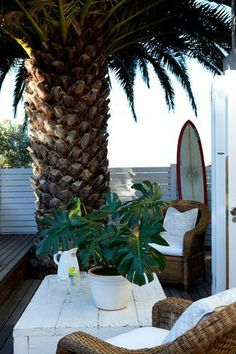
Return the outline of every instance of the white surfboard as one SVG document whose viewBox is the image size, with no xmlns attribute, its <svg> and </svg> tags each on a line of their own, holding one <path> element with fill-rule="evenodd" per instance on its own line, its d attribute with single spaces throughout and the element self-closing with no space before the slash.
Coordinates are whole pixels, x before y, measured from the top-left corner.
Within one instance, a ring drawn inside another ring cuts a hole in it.
<svg viewBox="0 0 236 354">
<path fill-rule="evenodd" d="M 204 157 L 202 147 L 199 135 L 197 130 L 194 124 L 189 120 L 184 124 L 181 130 L 179 137 L 177 151 L 177 184 L 179 199 L 192 200 L 199 201 L 207 205 L 207 191 L 206 170 L 204 161 Z"/>
</svg>

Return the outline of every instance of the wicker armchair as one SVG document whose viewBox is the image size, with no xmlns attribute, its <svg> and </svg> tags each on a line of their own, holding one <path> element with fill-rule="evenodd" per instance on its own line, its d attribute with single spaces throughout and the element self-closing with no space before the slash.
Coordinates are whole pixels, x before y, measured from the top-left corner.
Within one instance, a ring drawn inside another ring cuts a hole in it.
<svg viewBox="0 0 236 354">
<path fill-rule="evenodd" d="M 158 273 L 158 277 L 161 282 L 183 285 L 185 290 L 187 290 L 192 282 L 193 281 L 201 276 L 205 276 L 204 246 L 204 234 L 210 220 L 210 213 L 207 206 L 197 201 L 179 200 L 174 200 L 169 203 L 169 205 L 183 212 L 195 208 L 199 208 L 197 223 L 195 229 L 185 233 L 184 237 L 183 252 L 183 256 L 166 256 L 167 263 L 165 269 L 160 273 Z"/>
<path fill-rule="evenodd" d="M 236 353 L 236 302 L 222 310 L 211 314 L 207 319 L 203 320 L 190 330 L 170 343 L 146 349 L 130 350 L 111 345 L 104 341 L 83 332 L 75 332 L 64 337 L 59 341 L 57 349 L 57 354 L 158 354 L 184 354 L 196 354 L 206 353 L 210 354 L 225 353 Z M 185 309 L 189 306 L 191 302 L 182 299 L 174 298 L 168 298 L 153 305 L 153 325 L 162 328 L 170 329 L 173 324 Z"/>
</svg>

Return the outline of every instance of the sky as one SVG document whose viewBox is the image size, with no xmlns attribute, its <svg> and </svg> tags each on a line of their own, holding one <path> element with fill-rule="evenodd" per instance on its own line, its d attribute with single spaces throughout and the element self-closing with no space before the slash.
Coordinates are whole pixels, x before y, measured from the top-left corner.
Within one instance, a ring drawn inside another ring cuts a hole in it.
<svg viewBox="0 0 236 354">
<path fill-rule="evenodd" d="M 143 167 L 168 166 L 172 163 L 176 163 L 176 156 L 178 137 L 183 124 L 188 120 L 192 120 L 198 130 L 202 143 L 206 164 L 210 164 L 211 160 L 211 86 L 213 75 L 201 66 L 194 60 L 189 63 L 189 71 L 192 88 L 198 108 L 198 116 L 196 117 L 193 111 L 186 95 L 180 84 L 174 80 L 174 86 L 176 94 L 176 107 L 175 112 L 169 112 L 165 102 L 164 93 L 155 76 L 151 74 L 151 89 L 148 89 L 142 81 L 141 77 L 138 75 L 135 90 L 136 103 L 135 105 L 138 118 L 137 124 L 134 120 L 131 113 L 124 92 L 113 79 L 113 89 L 111 93 L 111 115 L 109 125 L 109 147 L 108 154 L 111 167 Z"/>
<path fill-rule="evenodd" d="M 135 85 L 135 106 L 138 119 L 135 123 L 124 93 L 114 78 L 112 76 L 112 88 L 110 98 L 110 116 L 108 127 L 109 136 L 108 155 L 110 167 L 147 167 L 168 166 L 173 163 L 176 163 L 176 157 L 177 145 L 179 133 L 185 121 L 189 119 L 193 121 L 198 130 L 202 143 L 206 165 L 210 164 L 211 160 L 211 101 L 210 94 L 213 75 L 203 68 L 196 61 L 192 60 L 188 62 L 190 79 L 198 110 L 198 116 L 196 117 L 193 111 L 186 95 L 180 84 L 174 79 L 174 86 L 176 94 L 176 107 L 174 112 L 169 112 L 165 102 L 164 93 L 154 74 L 151 72 L 151 89 L 147 89 L 138 73 Z M 23 105 L 19 108 L 16 120 L 13 120 L 12 107 L 12 97 L 11 92 L 13 85 L 13 76 L 8 76 L 4 84 L 0 98 L 0 120 L 7 119 L 12 119 L 13 123 L 21 120 L 23 116 Z"/>
</svg>

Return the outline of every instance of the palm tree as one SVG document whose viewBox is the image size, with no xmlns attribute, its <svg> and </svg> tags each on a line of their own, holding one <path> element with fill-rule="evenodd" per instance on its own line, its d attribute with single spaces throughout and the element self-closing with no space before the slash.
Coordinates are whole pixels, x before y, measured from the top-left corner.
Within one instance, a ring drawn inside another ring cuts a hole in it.
<svg viewBox="0 0 236 354">
<path fill-rule="evenodd" d="M 110 89 L 109 70 L 113 71 L 117 79 L 125 91 L 133 114 L 136 120 L 133 88 L 136 72 L 139 68 L 148 87 L 149 79 L 148 68 L 152 66 L 164 90 L 167 104 L 170 109 L 174 109 L 174 92 L 169 73 L 174 74 L 187 92 L 192 107 L 196 112 L 196 107 L 190 84 L 185 61 L 187 57 L 195 58 L 207 68 L 216 73 L 221 71 L 223 57 L 229 49 L 230 39 L 230 20 L 229 9 L 225 6 L 229 1 L 160 0 L 1 0 L 0 25 L 0 86 L 11 67 L 15 67 L 17 71 L 14 103 L 16 107 L 24 91 L 26 111 L 29 117 L 29 125 L 31 144 L 29 151 L 33 161 L 34 177 L 32 181 L 37 197 L 38 211 L 39 217 L 53 209 L 65 205 L 74 196 L 79 196 L 89 210 L 102 204 L 102 195 L 109 189 L 109 178 L 107 152 L 107 123 L 109 116 L 109 95 Z"/>
</svg>

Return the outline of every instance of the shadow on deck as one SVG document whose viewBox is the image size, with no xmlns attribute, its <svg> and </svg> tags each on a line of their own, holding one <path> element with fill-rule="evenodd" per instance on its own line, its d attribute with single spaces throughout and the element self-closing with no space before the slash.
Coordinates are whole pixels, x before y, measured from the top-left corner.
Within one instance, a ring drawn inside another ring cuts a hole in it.
<svg viewBox="0 0 236 354">
<path fill-rule="evenodd" d="M 41 281 L 39 280 L 31 279 L 31 273 L 29 271 L 28 256 L 34 242 L 34 236 L 30 235 L 20 235 L 6 236 L 0 235 L 0 354 L 13 354 L 13 346 L 12 331 L 14 326 L 22 314 L 38 287 Z M 188 293 L 179 287 L 175 287 L 162 284 L 166 296 L 176 296 L 191 300 L 196 300 L 210 295 L 211 291 L 210 262 L 210 256 L 206 256 L 207 273 L 207 277 L 206 281 L 200 280 L 196 283 Z"/>
</svg>

